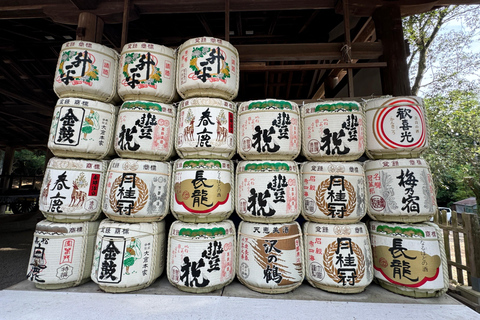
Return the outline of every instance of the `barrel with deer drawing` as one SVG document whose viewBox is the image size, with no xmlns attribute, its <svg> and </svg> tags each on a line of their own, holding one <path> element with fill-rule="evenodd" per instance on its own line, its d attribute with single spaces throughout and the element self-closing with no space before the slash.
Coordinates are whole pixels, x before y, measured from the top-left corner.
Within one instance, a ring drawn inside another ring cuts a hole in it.
<svg viewBox="0 0 480 320">
<path fill-rule="evenodd" d="M 306 278 L 311 285 L 326 291 L 338 293 L 355 293 L 362 292 L 373 281 L 373 270 L 371 248 L 367 227 L 364 223 L 344 224 L 326 224 L 322 223 L 306 222 L 303 229 L 304 235 L 304 243 L 306 263 Z"/>
<path fill-rule="evenodd" d="M 39 208 L 48 221 L 61 222 L 69 222 L 92 221 L 97 220 L 101 213 L 101 204 L 103 196 L 104 184 L 106 180 L 108 161 L 87 160 L 60 158 L 54 157 L 49 160 L 46 168 L 39 201 Z"/>
<path fill-rule="evenodd" d="M 169 159 L 174 153 L 175 121 L 175 117 L 176 111 L 174 106 L 170 104 L 136 100 L 124 102 L 120 109 L 116 126 L 114 147 L 117 154 L 123 158 L 146 159 L 164 161 Z"/>
<path fill-rule="evenodd" d="M 116 118 L 119 109 L 112 104 L 81 98 L 68 97 L 59 99 L 55 107 L 51 125 L 48 143 L 48 147 L 56 157 L 62 157 L 71 158 L 94 159 L 100 160 L 115 155 L 113 141 Z"/>
<path fill-rule="evenodd" d="M 237 50 L 228 42 L 224 40 L 210 37 L 191 38 L 178 48 L 177 59 L 177 90 L 181 97 L 185 99 L 196 97 L 215 97 L 229 100 L 233 100 L 238 95 L 239 81 L 239 59 Z"/>
<path fill-rule="evenodd" d="M 127 159 L 116 158 L 110 162 L 103 201 L 103 212 L 111 219 L 115 221 L 126 222 L 149 222 L 160 221 L 169 213 L 169 204 L 171 185 L 171 168 L 170 164 L 166 162 L 145 160 Z"/>
<path fill-rule="evenodd" d="M 216 98 L 192 98 L 180 102 L 178 109 L 177 122 L 177 133 L 175 143 L 175 147 L 179 156 L 183 158 L 200 158 L 231 159 L 235 153 L 236 149 L 236 106 L 232 102 Z"/>
</svg>

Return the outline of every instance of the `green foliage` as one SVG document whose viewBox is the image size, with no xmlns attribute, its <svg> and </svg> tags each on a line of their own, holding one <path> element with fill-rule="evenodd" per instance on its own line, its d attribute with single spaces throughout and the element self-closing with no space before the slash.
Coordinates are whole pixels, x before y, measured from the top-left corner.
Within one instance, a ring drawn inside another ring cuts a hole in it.
<svg viewBox="0 0 480 320">
<path fill-rule="evenodd" d="M 40 150 L 31 151 L 29 150 L 23 149 L 21 150 L 16 150 L 14 155 L 14 159 L 12 175 L 22 175 L 29 176 L 38 175 L 42 175 L 44 170 L 45 162 L 45 152 Z"/>
</svg>

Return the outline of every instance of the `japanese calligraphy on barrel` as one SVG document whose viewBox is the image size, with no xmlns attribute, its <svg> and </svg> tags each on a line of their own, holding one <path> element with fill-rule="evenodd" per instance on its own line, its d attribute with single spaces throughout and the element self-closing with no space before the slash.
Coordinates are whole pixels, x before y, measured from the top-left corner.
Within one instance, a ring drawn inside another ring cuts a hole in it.
<svg viewBox="0 0 480 320">
<path fill-rule="evenodd" d="M 425 109 L 423 104 L 423 100 L 418 97 L 409 96 L 405 97 L 398 97 L 380 98 L 367 101 L 366 110 L 367 132 L 366 130 L 367 144 L 367 154 L 371 159 L 415 158 L 428 148 L 429 142 Z"/>
<path fill-rule="evenodd" d="M 102 159 L 108 156 L 113 156 L 115 153 L 113 145 L 113 141 L 117 112 L 117 108 L 111 104 L 90 100 L 78 98 L 60 98 L 55 107 L 51 125 L 48 143 L 48 147 L 56 157 L 70 157 L 88 159 Z"/>
<path fill-rule="evenodd" d="M 281 100 L 267 99 L 269 100 L 258 100 L 241 103 L 238 112 L 238 135 L 237 139 L 238 153 L 243 159 L 248 160 L 276 159 L 287 160 L 292 160 L 299 155 L 301 148 L 301 132 L 300 113 L 297 104 L 293 102 Z"/>
<path fill-rule="evenodd" d="M 387 223 L 372 220 L 369 225 L 373 257 L 374 275 L 382 287 L 399 294 L 418 298 L 439 296 L 447 292 L 449 281 L 442 229 L 432 223 L 407 224 Z"/>
<path fill-rule="evenodd" d="M 127 101 L 122 104 L 119 113 L 116 127 L 114 148 L 118 155 L 124 158 L 146 159 L 163 161 L 169 159 L 174 153 L 175 121 L 175 117 L 176 111 L 173 105 L 144 101 Z"/>
<path fill-rule="evenodd" d="M 304 262 L 302 232 L 300 226 L 296 221 L 282 224 L 261 224 L 242 221 L 239 226 L 238 234 L 237 265 L 237 276 L 241 283 L 252 290 L 264 293 L 269 293 L 273 294 L 290 292 L 302 284 L 304 277 L 305 267 Z"/>
<path fill-rule="evenodd" d="M 174 162 L 173 187 L 171 195 L 171 210 L 174 216 L 181 221 L 198 223 L 203 222 L 212 222 L 221 221 L 228 218 L 234 210 L 234 197 L 235 193 L 234 182 L 233 162 L 228 160 L 198 159 L 179 159 Z"/>
<path fill-rule="evenodd" d="M 303 123 L 302 154 L 308 159 L 314 161 L 345 161 L 356 160 L 362 156 L 365 151 L 365 117 L 363 108 L 360 103 L 353 101 L 334 101 L 332 102 L 323 102 L 306 104 L 301 109 L 301 116 Z"/>
<path fill-rule="evenodd" d="M 367 212 L 374 220 L 397 222 L 420 222 L 429 220 L 435 213 L 437 209 L 436 196 L 432 177 L 427 162 L 423 159 L 419 158 L 415 159 L 377 160 L 365 162 L 365 170 L 367 189 Z"/>
<path fill-rule="evenodd" d="M 59 223 L 43 220 L 37 224 L 34 234 L 30 258 L 26 276 L 29 280 L 34 282 L 36 287 L 42 289 L 59 289 L 77 286 L 90 280 L 91 265 L 95 244 L 95 238 L 100 222 Z"/>
<path fill-rule="evenodd" d="M 236 124 L 235 120 L 236 114 L 236 108 L 234 103 L 224 100 L 215 98 L 193 98 L 180 102 L 177 119 L 177 134 L 175 142 L 175 148 L 180 157 L 185 158 L 202 158 L 231 159 L 235 153 L 236 149 Z"/>
<path fill-rule="evenodd" d="M 301 171 L 303 186 L 303 207 L 302 214 L 307 220 L 315 222 L 341 224 L 354 223 L 360 221 L 366 213 L 365 197 L 366 191 L 365 177 L 362 164 L 357 162 L 305 162 L 301 167 Z"/>
<path fill-rule="evenodd" d="M 163 273 L 165 262 L 165 251 L 166 247 L 165 238 L 165 221 L 156 222 L 128 223 L 116 222 L 109 219 L 104 219 L 100 224 L 97 235 L 95 245 L 95 249 L 91 274 L 91 279 L 98 284 L 101 289 L 107 292 L 128 292 L 138 290 L 149 286 Z"/>
<path fill-rule="evenodd" d="M 103 212 L 112 220 L 124 222 L 152 222 L 161 220 L 169 213 L 170 181 L 171 167 L 169 163 L 157 161 L 125 159 L 116 158 L 110 162 L 103 203 Z"/>
<path fill-rule="evenodd" d="M 235 238 L 236 238 L 235 227 L 232 221 L 228 220 L 215 223 L 186 223 L 179 221 L 173 222 L 170 229 L 168 241 L 167 276 L 170 283 L 174 286 L 183 291 L 199 293 L 210 292 L 221 288 L 229 284 L 235 277 L 235 262 L 236 257 Z"/>
<path fill-rule="evenodd" d="M 71 159 L 52 157 L 48 163 L 45 172 L 39 200 L 39 209 L 43 214 L 47 220 L 57 222 L 71 222 L 92 221 L 97 220 L 101 213 L 103 193 L 107 173 L 108 161 Z"/>
<path fill-rule="evenodd" d="M 117 79 L 118 55 L 116 51 L 100 44 L 80 40 L 78 41 L 70 41 L 63 44 L 59 56 L 55 73 L 55 78 L 53 88 L 59 98 L 70 97 L 78 97 L 105 102 L 110 102 L 115 98 L 117 91 L 116 85 Z"/>
<path fill-rule="evenodd" d="M 185 99 L 193 97 L 205 97 L 220 98 L 228 100 L 232 100 L 238 95 L 239 79 L 239 59 L 237 50 L 227 41 L 210 37 L 192 38 L 178 48 L 177 61 L 177 90 L 181 97 Z"/>
<path fill-rule="evenodd" d="M 373 269 L 371 247 L 367 227 L 364 223 L 358 223 L 346 225 L 332 224 L 323 224 L 310 222 L 306 222 L 303 229 L 304 235 L 304 244 L 306 260 L 306 278 L 312 286 L 331 292 L 340 293 L 355 293 L 362 292 L 373 281 Z"/>
<path fill-rule="evenodd" d="M 118 74 L 118 94 L 124 101 L 131 100 L 143 100 L 170 103 L 174 97 L 176 92 L 175 85 L 175 54 L 173 49 L 157 44 L 140 42 L 126 44 L 121 51 Z"/>
<path fill-rule="evenodd" d="M 301 197 L 300 178 L 297 165 L 292 161 L 280 161 L 276 162 L 258 161 L 239 161 L 236 173 L 236 211 L 240 218 L 246 221 L 254 222 L 273 223 L 290 222 L 296 219 L 299 215 L 301 211 Z"/>
</svg>

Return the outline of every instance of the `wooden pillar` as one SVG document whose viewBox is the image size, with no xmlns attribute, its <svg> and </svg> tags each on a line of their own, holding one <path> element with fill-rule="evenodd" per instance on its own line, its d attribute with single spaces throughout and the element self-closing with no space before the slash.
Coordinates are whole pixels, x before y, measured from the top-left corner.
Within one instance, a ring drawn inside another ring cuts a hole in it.
<svg viewBox="0 0 480 320">
<path fill-rule="evenodd" d="M 468 265 L 470 269 L 471 275 L 472 290 L 480 292 L 480 231 L 480 227 L 479 218 L 477 214 L 473 213 L 463 213 L 462 215 L 464 227 L 466 231 L 467 238 L 466 245 L 468 245 L 468 251 L 469 257 L 467 257 L 468 261 Z"/>
<path fill-rule="evenodd" d="M 343 0 L 344 23 L 345 43 L 344 47 L 342 50 L 342 54 L 344 58 L 344 62 L 348 63 L 352 63 L 351 54 L 351 45 L 350 22 L 350 17 L 348 0 Z M 348 97 L 354 97 L 353 71 L 351 67 L 347 69 L 348 81 Z"/>
<path fill-rule="evenodd" d="M 3 192 L 5 191 L 10 187 L 11 183 L 11 178 L 5 176 L 9 176 L 12 173 L 14 157 L 15 152 L 15 148 L 11 147 L 6 147 L 3 163 L 2 172 L 3 179 L 1 181 L 1 189 Z M 1 214 L 5 213 L 6 207 L 6 205 L 0 205 L 0 214 Z"/>
<path fill-rule="evenodd" d="M 408 72 L 406 51 L 405 46 L 402 24 L 400 8 L 396 2 L 392 2 L 381 7 L 375 10 L 373 17 L 375 25 L 377 38 L 381 40 L 383 45 L 383 55 L 381 58 L 382 61 L 387 62 L 387 68 L 381 68 L 382 88 L 383 94 L 390 94 L 396 96 L 407 95 L 411 95 L 411 91 Z"/>
<path fill-rule="evenodd" d="M 97 43 L 101 43 L 103 32 L 103 28 L 104 24 L 103 20 L 94 14 L 87 12 L 81 12 L 79 16 L 76 37 L 77 40 L 83 40 Z"/>
</svg>

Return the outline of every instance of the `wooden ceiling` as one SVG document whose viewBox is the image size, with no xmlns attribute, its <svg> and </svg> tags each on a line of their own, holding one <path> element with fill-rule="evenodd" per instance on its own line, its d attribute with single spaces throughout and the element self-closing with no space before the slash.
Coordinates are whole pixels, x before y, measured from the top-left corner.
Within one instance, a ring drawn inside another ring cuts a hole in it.
<svg viewBox="0 0 480 320">
<path fill-rule="evenodd" d="M 344 62 L 341 49 L 344 42 L 343 8 L 341 2 L 334 0 L 175 0 L 130 0 L 128 31 L 128 42 L 141 41 L 155 43 L 176 48 L 188 39 L 205 35 L 225 39 L 227 25 L 229 41 L 240 51 L 240 89 L 237 101 L 271 98 L 294 100 L 316 99 L 322 97 L 333 97 L 346 83 L 345 70 L 341 68 Z M 105 21 L 102 43 L 121 52 L 122 22 L 125 2 L 121 0 L 1 0 L 0 8 L 0 147 L 10 146 L 20 148 L 46 148 L 51 118 L 57 98 L 52 88 L 56 64 L 61 45 L 65 42 L 76 38 L 78 17 L 84 11 L 94 13 Z M 350 28 L 352 44 L 351 62 L 374 68 L 382 51 L 382 44 L 376 41 L 374 23 L 370 17 L 375 9 L 393 1 L 371 0 L 349 0 Z M 427 11 L 439 6 L 450 4 L 478 4 L 480 1 L 442 0 L 437 1 L 419 0 L 399 0 L 403 16 Z"/>
</svg>

